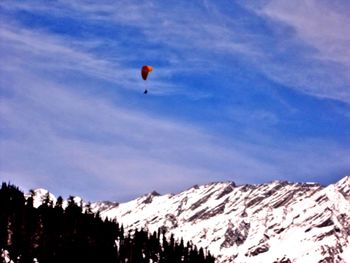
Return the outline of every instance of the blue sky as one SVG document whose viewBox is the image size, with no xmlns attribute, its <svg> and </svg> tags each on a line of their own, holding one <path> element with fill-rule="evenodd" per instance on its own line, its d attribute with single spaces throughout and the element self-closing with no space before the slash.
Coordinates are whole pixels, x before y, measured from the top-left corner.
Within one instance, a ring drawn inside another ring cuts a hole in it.
<svg viewBox="0 0 350 263">
<path fill-rule="evenodd" d="M 199 1 L 68 0 L 46 1 L 0 1 L 0 144 L 0 181 L 10 181 L 25 190 L 42 187 L 64 197 L 78 195 L 89 200 L 109 200 L 124 201 L 155 190 L 161 193 L 178 192 L 193 185 L 216 181 L 234 181 L 238 184 L 268 182 L 273 180 L 314 181 L 324 184 L 332 183 L 350 173 L 350 27 L 350 3 L 345 0 L 327 1 L 323 0 Z M 141 80 L 140 69 L 143 64 L 153 65 L 154 70 L 147 81 Z M 149 91 L 148 95 L 142 94 L 146 87 Z"/>
</svg>

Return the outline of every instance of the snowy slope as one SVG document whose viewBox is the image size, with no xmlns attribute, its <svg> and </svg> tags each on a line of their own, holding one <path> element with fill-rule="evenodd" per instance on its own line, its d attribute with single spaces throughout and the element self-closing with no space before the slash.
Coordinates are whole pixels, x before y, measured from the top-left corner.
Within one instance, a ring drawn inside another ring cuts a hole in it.
<svg viewBox="0 0 350 263">
<path fill-rule="evenodd" d="M 57 201 L 57 198 L 51 193 L 47 190 L 42 188 L 38 188 L 38 189 L 33 190 L 25 195 L 26 198 L 32 197 L 33 199 L 33 205 L 36 209 L 37 208 L 48 198 L 53 205 L 55 205 Z M 84 202 L 81 197 L 76 196 L 72 198 L 74 202 L 75 203 L 84 207 L 88 204 Z M 67 207 L 68 203 L 67 199 L 66 201 L 65 199 L 62 204 L 62 207 L 65 208 Z M 101 209 L 103 206 L 103 204 L 101 204 Z"/>
<path fill-rule="evenodd" d="M 168 234 L 172 233 L 178 238 L 183 237 L 185 241 L 191 241 L 198 246 L 207 248 L 218 258 L 218 262 L 296 262 L 301 263 L 310 262 L 350 262 L 350 177 L 345 177 L 336 184 L 325 187 L 313 183 L 305 184 L 296 184 L 278 181 L 266 184 L 236 186 L 232 183 L 215 183 L 194 187 L 178 194 L 159 195 L 155 193 L 148 194 L 135 200 L 117 205 L 109 205 L 93 204 L 95 211 L 99 210 L 102 217 L 115 218 L 127 228 L 146 228 L 152 231 L 156 230 L 160 227 L 166 227 Z"/>
<path fill-rule="evenodd" d="M 46 200 L 47 197 L 54 205 L 56 202 L 56 197 L 51 193 L 47 190 L 42 188 L 37 188 L 39 189 L 31 190 L 31 192 L 26 194 L 25 195 L 26 198 L 32 197 L 33 199 L 33 206 L 37 208 L 38 207 Z"/>
<path fill-rule="evenodd" d="M 124 229 L 146 228 L 150 231 L 155 231 L 159 228 L 166 228 L 168 235 L 172 233 L 179 239 L 183 237 L 185 242 L 190 241 L 200 247 L 206 248 L 217 257 L 217 263 L 233 262 L 246 263 L 294 262 L 299 263 L 327 262 L 350 263 L 350 176 L 344 178 L 335 184 L 324 187 L 313 183 L 301 184 L 276 181 L 271 183 L 256 185 L 247 185 L 237 186 L 231 182 L 214 183 L 200 186 L 195 186 L 178 194 L 159 195 L 156 191 L 126 203 L 98 202 L 90 205 L 94 212 L 100 211 L 102 217 L 115 218 L 124 225 Z M 47 193 L 46 190 L 41 189 L 36 191 L 37 205 Z M 78 198 L 79 203 L 85 204 Z"/>
</svg>

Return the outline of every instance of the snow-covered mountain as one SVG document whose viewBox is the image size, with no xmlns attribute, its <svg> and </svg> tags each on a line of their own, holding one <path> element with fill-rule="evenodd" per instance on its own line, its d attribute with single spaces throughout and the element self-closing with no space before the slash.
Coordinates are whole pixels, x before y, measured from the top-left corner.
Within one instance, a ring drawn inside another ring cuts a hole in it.
<svg viewBox="0 0 350 263">
<path fill-rule="evenodd" d="M 25 194 L 26 199 L 27 198 L 32 197 L 33 199 L 33 206 L 37 208 L 38 207 L 47 199 L 53 204 L 56 204 L 57 200 L 57 198 L 51 193 L 47 190 L 42 188 L 38 188 L 38 189 L 33 190 L 32 189 L 30 193 Z M 73 197 L 74 204 L 75 203 L 84 207 L 83 208 L 87 207 L 87 203 L 83 201 L 84 200 L 80 197 L 77 196 Z M 68 204 L 68 200 L 63 200 L 62 207 L 66 208 Z M 101 204 L 101 209 L 103 206 L 103 204 Z"/>
<path fill-rule="evenodd" d="M 166 228 L 168 234 L 173 233 L 176 238 L 183 238 L 201 247 L 209 249 L 212 254 L 216 256 L 218 263 L 230 262 L 279 263 L 286 262 L 309 263 L 324 262 L 350 263 L 350 176 L 344 178 L 335 184 L 325 187 L 312 183 L 292 183 L 276 181 L 271 183 L 256 185 L 245 185 L 237 186 L 231 182 L 214 183 L 200 186 L 196 186 L 177 194 L 160 195 L 154 192 L 126 203 L 97 202 L 91 205 L 94 212 L 99 211 L 102 217 L 115 218 L 127 228 L 146 228 L 150 231 L 154 231 L 160 228 Z"/>
</svg>

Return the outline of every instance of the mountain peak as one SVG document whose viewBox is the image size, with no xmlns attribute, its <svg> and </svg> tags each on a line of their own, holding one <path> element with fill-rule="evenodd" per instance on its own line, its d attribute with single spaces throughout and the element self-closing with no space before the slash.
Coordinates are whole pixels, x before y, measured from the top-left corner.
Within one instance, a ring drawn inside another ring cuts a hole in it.
<svg viewBox="0 0 350 263">
<path fill-rule="evenodd" d="M 56 203 L 56 197 L 51 193 L 47 190 L 42 188 L 38 188 L 36 189 L 31 189 L 29 193 L 24 196 L 28 197 L 26 198 L 31 197 L 33 198 L 33 205 L 34 207 L 38 207 L 46 200 L 47 196 L 52 203 Z"/>
<path fill-rule="evenodd" d="M 347 176 L 343 178 L 336 183 L 335 182 L 335 186 L 338 190 L 340 192 L 343 194 L 345 198 L 350 199 L 350 176 Z"/>
</svg>

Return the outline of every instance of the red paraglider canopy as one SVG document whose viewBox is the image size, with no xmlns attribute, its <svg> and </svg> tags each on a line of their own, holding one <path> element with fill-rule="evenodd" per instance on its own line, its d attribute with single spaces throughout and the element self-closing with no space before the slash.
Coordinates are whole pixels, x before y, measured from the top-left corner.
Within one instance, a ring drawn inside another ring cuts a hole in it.
<svg viewBox="0 0 350 263">
<path fill-rule="evenodd" d="M 146 80 L 150 71 L 151 72 L 153 71 L 153 67 L 148 65 L 144 65 L 141 70 L 141 73 L 143 80 Z"/>
</svg>

